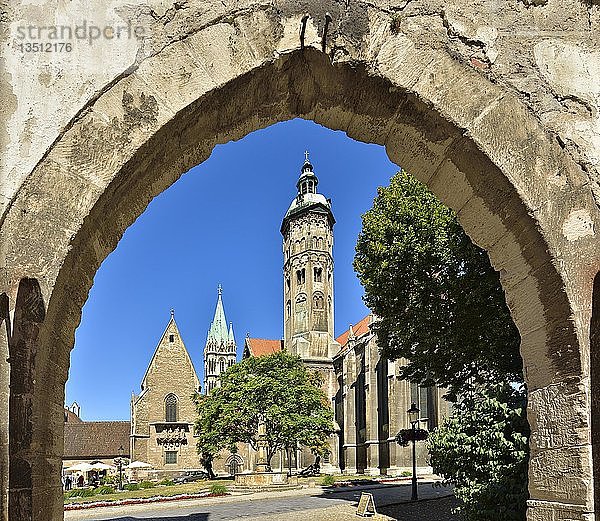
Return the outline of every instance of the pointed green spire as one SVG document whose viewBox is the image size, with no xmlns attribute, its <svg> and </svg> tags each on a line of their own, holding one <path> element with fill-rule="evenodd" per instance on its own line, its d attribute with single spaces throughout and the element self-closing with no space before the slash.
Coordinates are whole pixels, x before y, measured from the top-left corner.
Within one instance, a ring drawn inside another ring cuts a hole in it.
<svg viewBox="0 0 600 521">
<path fill-rule="evenodd" d="M 234 323 L 230 322 L 229 329 L 228 338 L 228 342 L 231 343 L 235 344 L 235 341 L 233 328 L 233 324 Z"/>
<path fill-rule="evenodd" d="M 218 342 L 227 342 L 229 336 L 227 326 L 222 300 L 222 288 L 219 283 L 218 290 L 218 300 L 213 321 L 211 324 L 208 336 L 208 341 L 212 340 Z"/>
</svg>

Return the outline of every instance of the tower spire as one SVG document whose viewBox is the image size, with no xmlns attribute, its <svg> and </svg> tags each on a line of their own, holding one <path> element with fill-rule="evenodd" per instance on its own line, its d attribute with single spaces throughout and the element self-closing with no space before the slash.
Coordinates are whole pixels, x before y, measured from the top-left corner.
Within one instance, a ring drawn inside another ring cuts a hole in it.
<svg viewBox="0 0 600 521">
<path fill-rule="evenodd" d="M 225 316 L 222 298 L 222 287 L 220 283 L 218 286 L 218 298 L 214 316 L 209 332 L 208 337 L 209 340 L 213 340 L 219 342 L 226 342 L 228 338 L 227 322 Z"/>
<path fill-rule="evenodd" d="M 220 283 L 217 288 L 218 297 L 214 317 L 209 329 L 206 344 L 204 350 L 204 366 L 205 370 L 204 385 L 205 392 L 208 394 L 216 387 L 220 385 L 220 376 L 225 370 L 236 362 L 236 354 L 237 350 L 234 336 L 232 323 L 228 324 L 225 317 L 222 295 L 223 291 Z"/>
</svg>

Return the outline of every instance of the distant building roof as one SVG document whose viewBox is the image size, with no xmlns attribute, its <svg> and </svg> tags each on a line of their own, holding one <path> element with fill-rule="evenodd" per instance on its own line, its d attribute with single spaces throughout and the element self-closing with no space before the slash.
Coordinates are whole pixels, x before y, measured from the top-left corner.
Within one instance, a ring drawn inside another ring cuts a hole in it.
<svg viewBox="0 0 600 521">
<path fill-rule="evenodd" d="M 350 334 L 351 328 L 355 337 L 357 338 L 370 331 L 369 326 L 372 320 L 372 316 L 370 313 L 355 325 L 351 325 L 351 327 L 339 336 L 337 337 L 336 341 L 340 344 L 342 348 L 347 344 Z"/>
<path fill-rule="evenodd" d="M 129 443 L 131 427 L 129 421 L 104 421 L 102 422 L 82 422 L 76 423 L 66 422 L 64 426 L 64 459 L 95 459 L 110 458 L 119 456 L 119 447 L 123 446 L 124 450 L 123 456 L 129 456 Z"/>
<path fill-rule="evenodd" d="M 252 338 L 246 337 L 245 342 L 244 357 L 252 356 L 257 357 L 273 354 L 283 350 L 283 340 L 276 340 Z"/>
</svg>

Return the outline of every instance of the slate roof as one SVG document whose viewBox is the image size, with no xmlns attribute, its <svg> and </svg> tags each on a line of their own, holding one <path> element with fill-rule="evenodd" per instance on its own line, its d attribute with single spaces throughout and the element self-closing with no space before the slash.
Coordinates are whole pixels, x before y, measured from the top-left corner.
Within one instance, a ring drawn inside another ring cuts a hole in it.
<svg viewBox="0 0 600 521">
<path fill-rule="evenodd" d="M 357 338 L 370 331 L 369 326 L 371 319 L 372 314 L 369 314 L 360 321 L 355 325 L 351 325 L 355 336 Z M 342 348 L 347 344 L 349 336 L 350 329 L 347 330 L 335 339 L 340 344 Z"/>
<path fill-rule="evenodd" d="M 77 423 L 65 422 L 64 427 L 64 459 L 98 459 L 115 457 L 119 456 L 118 448 L 122 445 L 125 450 L 123 456 L 129 457 L 130 421 L 100 421 L 98 422 L 83 422 Z"/>
<path fill-rule="evenodd" d="M 279 352 L 283 350 L 283 340 L 276 340 L 253 338 L 246 338 L 245 343 L 250 355 L 255 357 L 273 354 Z"/>
</svg>

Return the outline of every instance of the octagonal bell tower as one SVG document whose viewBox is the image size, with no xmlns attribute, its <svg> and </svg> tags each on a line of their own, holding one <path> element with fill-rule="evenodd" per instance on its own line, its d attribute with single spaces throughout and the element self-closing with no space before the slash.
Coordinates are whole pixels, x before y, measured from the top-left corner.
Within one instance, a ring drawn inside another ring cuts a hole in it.
<svg viewBox="0 0 600 521">
<path fill-rule="evenodd" d="M 291 353 L 299 355 L 306 364 L 324 372 L 329 396 L 333 394 L 333 383 L 328 383 L 333 372 L 332 357 L 340 349 L 334 338 L 333 258 L 332 254 L 334 217 L 331 208 L 331 201 L 317 191 L 318 181 L 307 153 L 297 184 L 297 195 L 293 200 L 282 222 L 284 264 L 283 268 L 284 280 L 284 335 L 286 349 Z"/>
</svg>

